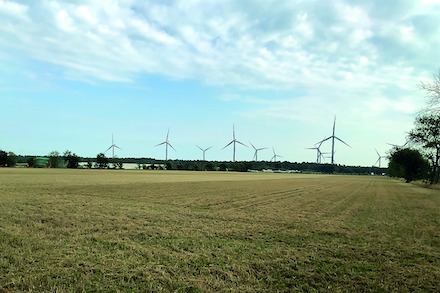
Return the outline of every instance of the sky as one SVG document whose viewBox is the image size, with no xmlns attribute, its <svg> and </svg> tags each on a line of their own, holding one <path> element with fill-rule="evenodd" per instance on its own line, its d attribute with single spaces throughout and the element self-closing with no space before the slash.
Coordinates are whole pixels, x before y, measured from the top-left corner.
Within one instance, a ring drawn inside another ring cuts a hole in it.
<svg viewBox="0 0 440 293">
<path fill-rule="evenodd" d="M 378 158 L 376 151 L 385 156 L 391 144 L 404 144 L 418 111 L 426 105 L 427 99 L 417 86 L 422 81 L 429 81 L 440 68 L 440 0 L 336 1 L 205 0 L 165 1 L 130 0 L 112 1 L 48 1 L 0 0 L 0 149 L 23 155 L 46 155 L 54 150 L 63 153 L 67 149 L 80 156 L 94 157 L 114 143 L 123 150 L 115 149 L 115 156 L 165 159 L 165 147 L 156 145 L 164 141 L 169 129 L 169 141 L 176 151 L 169 149 L 169 159 L 202 160 L 202 152 L 196 147 L 212 148 L 206 152 L 206 160 L 232 160 L 232 146 L 222 149 L 232 140 L 234 124 L 236 138 L 248 147 L 237 145 L 236 159 L 250 161 L 255 153 L 250 143 L 259 148 L 268 147 L 258 153 L 259 160 L 271 160 L 274 151 L 285 160 L 293 162 L 315 162 L 316 158 L 315 144 L 332 134 L 333 121 L 336 115 L 336 135 L 352 147 L 336 142 L 335 163 L 358 166 L 372 166 Z M 330 140 L 321 145 L 321 152 L 331 152 Z"/>
</svg>

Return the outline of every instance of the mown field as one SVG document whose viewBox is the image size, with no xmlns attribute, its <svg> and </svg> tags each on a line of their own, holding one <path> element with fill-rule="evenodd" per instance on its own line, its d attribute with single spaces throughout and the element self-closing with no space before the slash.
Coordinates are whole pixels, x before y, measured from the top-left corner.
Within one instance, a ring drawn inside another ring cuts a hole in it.
<svg viewBox="0 0 440 293">
<path fill-rule="evenodd" d="M 405 292 L 439 292 L 440 286 L 440 192 L 382 177 L 285 174 L 223 173 L 202 172 L 28 169 L 0 169 L 0 292 L 115 292 L 271 292 L 275 291 L 334 292 L 342 291 Z"/>
</svg>

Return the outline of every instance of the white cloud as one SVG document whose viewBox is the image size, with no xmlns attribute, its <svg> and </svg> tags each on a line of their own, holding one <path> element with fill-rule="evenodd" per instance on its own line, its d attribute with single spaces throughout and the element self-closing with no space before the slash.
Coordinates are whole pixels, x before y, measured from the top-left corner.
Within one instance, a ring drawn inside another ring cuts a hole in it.
<svg viewBox="0 0 440 293">
<path fill-rule="evenodd" d="M 27 6 L 17 3 L 10 1 L 4 0 L 0 0 L 0 14 L 2 14 L 23 20 L 27 20 L 27 13 L 28 9 Z"/>
<path fill-rule="evenodd" d="M 334 9 L 321 12 L 311 3 L 294 2 L 282 5 L 254 3 L 253 8 L 246 10 L 232 2 L 220 5 L 215 2 L 184 1 L 169 5 L 137 1 L 107 2 L 103 5 L 94 5 L 86 3 L 44 2 L 27 6 L 9 1 L 0 1 L 0 10 L 11 15 L 29 15 L 32 25 L 20 21 L 10 28 L 8 18 L 4 19 L 0 30 L 10 35 L 19 32 L 20 37 L 13 36 L 3 44 L 21 48 L 28 56 L 64 66 L 65 72 L 74 72 L 77 77 L 84 75 L 82 79 L 106 80 L 109 76 L 113 76 L 112 80 L 128 80 L 141 73 L 155 73 L 178 78 L 197 78 L 210 83 L 233 84 L 247 87 L 280 88 L 291 88 L 307 85 L 327 85 L 326 78 L 332 83 L 347 79 L 368 77 L 372 73 L 355 65 L 374 66 L 384 58 L 382 48 L 370 39 L 378 37 L 389 38 L 398 30 L 402 40 L 423 47 L 425 52 L 433 48 L 429 40 L 415 35 L 413 24 L 399 24 L 390 26 L 395 21 L 402 23 L 403 19 L 378 19 L 371 7 L 356 6 L 341 1 L 335 2 Z M 410 49 L 399 45 L 400 53 L 416 58 L 429 58 L 415 55 Z M 41 38 L 53 40 L 49 43 L 40 43 Z M 81 70 L 94 66 L 95 70 Z M 320 72 L 328 72 L 324 79 Z M 439 29 L 434 23 L 432 30 Z"/>
</svg>

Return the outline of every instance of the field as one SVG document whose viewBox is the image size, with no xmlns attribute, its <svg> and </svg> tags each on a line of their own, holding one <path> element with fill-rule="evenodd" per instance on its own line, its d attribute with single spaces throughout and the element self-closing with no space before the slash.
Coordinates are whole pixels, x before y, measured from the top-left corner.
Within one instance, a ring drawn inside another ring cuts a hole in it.
<svg viewBox="0 0 440 293">
<path fill-rule="evenodd" d="M 32 291 L 37 292 L 150 292 L 215 292 L 322 291 L 436 292 L 440 291 L 440 192 L 384 177 L 320 175 L 200 172 L 28 169 L 0 169 L 0 292 Z"/>
</svg>

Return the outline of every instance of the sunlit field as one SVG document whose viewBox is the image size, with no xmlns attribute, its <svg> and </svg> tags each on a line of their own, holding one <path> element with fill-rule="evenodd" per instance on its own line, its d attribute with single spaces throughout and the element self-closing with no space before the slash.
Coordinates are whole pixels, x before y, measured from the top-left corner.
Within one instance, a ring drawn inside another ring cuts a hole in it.
<svg viewBox="0 0 440 293">
<path fill-rule="evenodd" d="M 32 291 L 69 292 L 115 291 L 128 292 L 208 292 L 329 291 L 439 292 L 440 275 L 440 192 L 380 176 L 353 176 L 208 172 L 24 169 L 0 169 L 0 292 Z"/>
</svg>

